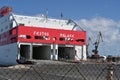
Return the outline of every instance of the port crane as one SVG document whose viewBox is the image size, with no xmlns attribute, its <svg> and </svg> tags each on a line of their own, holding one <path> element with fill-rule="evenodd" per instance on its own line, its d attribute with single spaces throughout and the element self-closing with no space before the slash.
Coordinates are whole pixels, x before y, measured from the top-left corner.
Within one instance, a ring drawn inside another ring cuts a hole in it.
<svg viewBox="0 0 120 80">
<path fill-rule="evenodd" d="M 99 45 L 102 40 L 103 43 L 102 34 L 100 31 L 97 37 L 96 42 L 94 44 L 94 49 L 92 51 L 93 53 L 92 58 L 97 59 L 99 58 L 98 49 Z"/>
</svg>

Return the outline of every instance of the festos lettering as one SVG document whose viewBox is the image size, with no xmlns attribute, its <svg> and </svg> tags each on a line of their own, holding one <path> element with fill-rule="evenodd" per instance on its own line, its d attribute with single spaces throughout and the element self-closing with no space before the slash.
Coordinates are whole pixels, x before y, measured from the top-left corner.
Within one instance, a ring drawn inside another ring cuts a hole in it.
<svg viewBox="0 0 120 80">
<path fill-rule="evenodd" d="M 49 33 L 48 32 L 40 31 L 34 31 L 33 33 L 34 35 L 43 36 L 49 36 Z"/>
</svg>

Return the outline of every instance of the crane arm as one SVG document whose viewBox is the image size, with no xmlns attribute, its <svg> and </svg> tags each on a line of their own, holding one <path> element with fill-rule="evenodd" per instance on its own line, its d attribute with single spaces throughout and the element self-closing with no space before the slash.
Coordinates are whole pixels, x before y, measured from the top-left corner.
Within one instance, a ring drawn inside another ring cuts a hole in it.
<svg viewBox="0 0 120 80">
<path fill-rule="evenodd" d="M 98 48 L 101 40 L 103 43 L 102 34 L 103 33 L 99 32 L 98 37 L 95 43 L 94 42 L 95 47 L 95 51 L 98 51 Z"/>
</svg>

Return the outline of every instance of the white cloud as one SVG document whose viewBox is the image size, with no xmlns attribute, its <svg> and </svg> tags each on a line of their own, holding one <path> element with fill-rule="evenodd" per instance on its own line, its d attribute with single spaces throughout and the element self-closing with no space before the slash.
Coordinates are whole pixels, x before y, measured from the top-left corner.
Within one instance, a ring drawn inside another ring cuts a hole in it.
<svg viewBox="0 0 120 80">
<path fill-rule="evenodd" d="M 101 53 L 108 54 L 112 54 L 114 55 L 119 54 L 120 48 L 119 49 L 120 45 L 120 21 L 116 21 L 111 19 L 100 17 L 94 17 L 96 18 L 88 19 L 82 19 L 78 21 L 76 21 L 82 28 L 86 30 L 87 34 L 87 37 L 91 37 L 94 42 L 95 42 L 96 39 L 99 31 L 103 32 L 102 33 L 103 39 L 104 42 L 100 44 L 101 46 L 99 47 L 101 51 Z"/>
<path fill-rule="evenodd" d="M 103 36 L 103 40 L 107 43 L 120 43 L 120 24 L 119 20 L 118 22 L 111 19 L 109 19 L 101 17 L 95 17 L 95 18 L 87 20 L 88 19 L 82 19 L 76 22 L 79 24 L 79 25 L 87 31 L 87 34 L 88 36 L 93 38 L 94 36 L 94 39 L 97 35 L 99 31 L 101 31 Z"/>
</svg>

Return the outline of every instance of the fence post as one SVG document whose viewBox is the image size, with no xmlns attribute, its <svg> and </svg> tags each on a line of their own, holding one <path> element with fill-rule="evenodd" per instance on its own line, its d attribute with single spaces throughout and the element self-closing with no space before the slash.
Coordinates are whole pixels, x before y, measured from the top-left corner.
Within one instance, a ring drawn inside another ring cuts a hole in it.
<svg viewBox="0 0 120 80">
<path fill-rule="evenodd" d="M 113 65 L 114 64 L 110 63 L 108 69 L 108 73 L 107 80 L 113 80 L 113 71 L 114 67 L 113 69 Z"/>
</svg>

